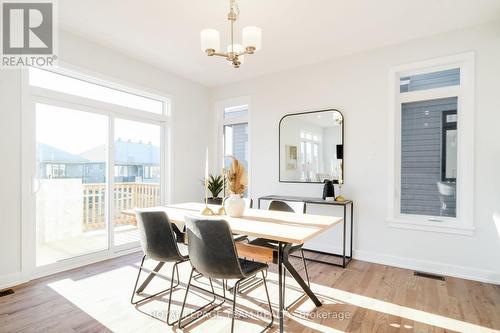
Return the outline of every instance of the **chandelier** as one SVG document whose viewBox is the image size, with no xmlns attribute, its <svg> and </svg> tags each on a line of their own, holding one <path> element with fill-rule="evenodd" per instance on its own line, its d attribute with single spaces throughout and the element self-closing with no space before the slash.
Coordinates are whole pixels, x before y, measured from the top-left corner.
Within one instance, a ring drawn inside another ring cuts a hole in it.
<svg viewBox="0 0 500 333">
<path fill-rule="evenodd" d="M 250 55 L 261 49 L 261 41 L 262 33 L 260 28 L 253 26 L 243 28 L 242 33 L 242 44 L 238 44 L 234 43 L 234 24 L 239 15 L 239 9 L 236 0 L 230 0 L 230 5 L 229 12 L 227 17 L 230 24 L 230 43 L 227 47 L 225 52 L 221 52 L 220 47 L 220 35 L 218 31 L 214 29 L 205 29 L 200 32 L 201 40 L 201 49 L 209 56 L 218 56 L 223 57 L 236 68 L 239 68 L 244 61 L 244 55 Z"/>
</svg>

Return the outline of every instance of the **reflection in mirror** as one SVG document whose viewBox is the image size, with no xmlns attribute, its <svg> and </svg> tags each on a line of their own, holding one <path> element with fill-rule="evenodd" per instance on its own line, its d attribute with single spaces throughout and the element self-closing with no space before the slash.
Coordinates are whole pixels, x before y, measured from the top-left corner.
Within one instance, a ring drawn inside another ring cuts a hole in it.
<svg viewBox="0 0 500 333">
<path fill-rule="evenodd" d="M 279 148 L 280 158 L 280 182 L 288 182 L 322 183 L 326 179 L 332 180 L 336 183 L 343 182 L 343 116 L 339 111 L 335 110 L 320 111 L 286 115 L 280 122 L 280 144 Z"/>
</svg>

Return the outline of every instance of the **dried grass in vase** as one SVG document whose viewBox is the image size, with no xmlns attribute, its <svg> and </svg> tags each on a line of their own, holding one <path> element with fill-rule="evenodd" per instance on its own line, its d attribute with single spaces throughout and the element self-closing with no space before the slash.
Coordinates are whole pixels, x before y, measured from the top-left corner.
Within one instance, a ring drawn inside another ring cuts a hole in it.
<svg viewBox="0 0 500 333">
<path fill-rule="evenodd" d="M 227 173 L 228 185 L 228 189 L 231 193 L 241 195 L 245 192 L 248 182 L 246 173 L 243 164 L 233 157 L 231 157 L 233 160 L 230 168 Z"/>
</svg>

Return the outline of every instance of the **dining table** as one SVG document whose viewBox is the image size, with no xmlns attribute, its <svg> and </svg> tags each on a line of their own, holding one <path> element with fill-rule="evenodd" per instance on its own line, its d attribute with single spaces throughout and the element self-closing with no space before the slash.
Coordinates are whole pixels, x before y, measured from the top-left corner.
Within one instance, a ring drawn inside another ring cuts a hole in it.
<svg viewBox="0 0 500 333">
<path fill-rule="evenodd" d="M 276 249 L 249 244 L 242 242 L 236 242 L 236 246 L 239 256 L 266 262 L 276 262 L 278 271 L 278 309 L 279 331 L 284 332 L 284 301 L 283 288 L 285 268 L 317 307 L 323 305 L 310 287 L 299 274 L 289 260 L 292 245 L 302 244 L 343 221 L 343 217 L 328 216 L 256 209 L 245 209 L 242 217 L 231 217 L 227 215 L 202 216 L 206 219 L 223 219 L 227 221 L 233 233 L 250 237 L 271 239 L 277 244 Z M 142 211 L 165 211 L 171 223 L 175 224 L 179 231 L 183 230 L 186 216 L 201 217 L 201 212 L 207 206 L 203 203 L 188 202 L 171 205 L 145 208 L 141 208 Z M 145 289 L 154 276 L 164 264 L 160 262 L 137 290 L 139 292 Z M 123 215 L 135 216 L 135 209 L 122 210 Z M 218 212 L 220 206 L 214 205 L 207 205 L 214 212 Z"/>
</svg>

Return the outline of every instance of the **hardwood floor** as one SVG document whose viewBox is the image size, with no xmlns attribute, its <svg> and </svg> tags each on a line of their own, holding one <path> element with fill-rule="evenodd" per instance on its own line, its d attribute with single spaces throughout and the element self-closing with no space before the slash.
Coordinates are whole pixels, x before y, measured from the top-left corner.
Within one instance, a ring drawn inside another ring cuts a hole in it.
<svg viewBox="0 0 500 333">
<path fill-rule="evenodd" d="M 347 270 L 312 262 L 308 264 L 313 289 L 324 303 L 323 307 L 315 308 L 312 302 L 303 298 L 285 314 L 286 332 L 451 332 L 500 332 L 500 286 L 448 277 L 443 281 L 414 276 L 412 271 L 358 261 L 352 261 Z M 132 306 L 129 302 L 141 255 L 137 253 L 36 280 L 13 288 L 16 294 L 0 297 L 0 332 L 182 332 L 177 327 L 171 328 L 165 324 L 168 293 L 136 307 Z M 265 293 L 261 283 L 242 291 L 238 299 L 238 308 L 251 313 L 251 318 L 237 317 L 234 332 L 258 332 L 267 319 Z M 227 302 L 215 316 L 207 317 L 185 328 L 184 332 L 228 332 L 230 327 L 229 310 L 231 304 Z M 178 315 L 190 268 L 189 263 L 181 264 L 181 286 L 173 294 L 172 315 Z M 271 301 L 276 309 L 277 292 L 277 272 L 271 267 L 268 276 Z M 207 294 L 196 292 L 188 297 L 189 310 L 206 302 L 209 298 Z M 287 305 L 301 295 L 297 285 L 292 284 L 286 288 Z M 151 293 L 167 288 L 169 284 L 167 280 L 159 277 L 148 288 Z M 161 273 L 170 276 L 170 267 L 165 266 Z M 207 286 L 207 281 L 200 277 L 196 284 Z M 302 268 L 301 262 L 296 259 L 296 268 Z M 277 332 L 276 318 L 275 324 L 270 331 Z M 155 263 L 148 261 L 148 267 L 152 268 Z M 221 293 L 219 283 L 216 291 Z"/>
</svg>

